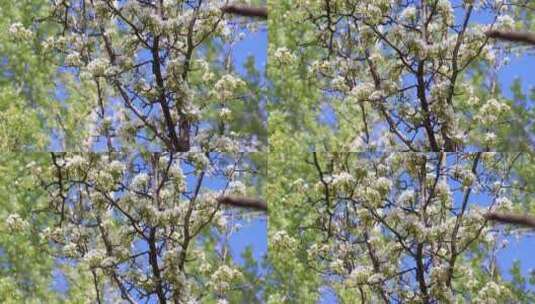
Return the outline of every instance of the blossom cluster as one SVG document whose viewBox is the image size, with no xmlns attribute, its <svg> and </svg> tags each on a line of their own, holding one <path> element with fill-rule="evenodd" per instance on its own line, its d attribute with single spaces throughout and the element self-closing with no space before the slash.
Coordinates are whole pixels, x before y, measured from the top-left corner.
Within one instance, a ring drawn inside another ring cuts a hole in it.
<svg viewBox="0 0 535 304">
<path fill-rule="evenodd" d="M 108 150 L 114 150 L 120 147 L 146 145 L 142 143 L 147 136 L 153 138 L 151 146 L 174 151 L 216 151 L 258 150 L 257 134 L 233 131 L 230 127 L 233 110 L 242 107 L 244 102 L 256 102 L 253 94 L 243 95 L 249 89 L 245 81 L 238 76 L 226 59 L 213 58 L 202 51 L 204 46 L 215 41 L 215 48 L 223 48 L 242 40 L 244 34 L 234 35 L 242 26 L 231 22 L 220 12 L 220 1 L 206 1 L 184 6 L 172 1 L 164 1 L 153 4 L 145 1 L 95 1 L 89 4 L 84 1 L 70 0 L 53 3 L 50 8 L 51 20 L 57 21 L 63 27 L 58 35 L 46 38 L 42 43 L 43 49 L 66 55 L 59 58 L 51 58 L 55 64 L 71 68 L 70 72 L 75 74 L 89 97 L 87 101 L 93 110 L 88 116 L 88 124 L 93 126 L 86 142 L 91 150 L 95 144 L 94 138 L 108 142 Z M 17 22 L 10 29 L 15 37 L 28 38 L 32 33 Z M 211 145 L 214 139 L 221 143 Z M 240 100 L 230 105 L 224 103 Z"/>
<path fill-rule="evenodd" d="M 26 41 L 32 38 L 33 36 L 33 32 L 29 29 L 25 27 L 22 23 L 18 22 L 12 24 L 9 28 L 9 33 L 14 39 Z"/>
<path fill-rule="evenodd" d="M 50 166 L 42 170 L 41 178 L 49 184 L 50 201 L 54 214 L 58 214 L 58 226 L 45 228 L 41 233 L 41 239 L 53 245 L 58 256 L 77 262 L 80 271 L 90 271 L 103 274 L 102 280 L 115 284 L 128 284 L 148 294 L 157 294 L 157 287 L 170 286 L 170 293 L 178 300 L 185 302 L 202 297 L 224 299 L 242 278 L 241 271 L 230 262 L 228 248 L 224 247 L 215 252 L 205 250 L 215 244 L 199 236 L 213 234 L 214 241 L 223 235 L 228 236 L 238 230 L 239 226 L 232 221 L 234 213 L 219 205 L 217 199 L 221 195 L 243 196 L 247 191 L 249 174 L 254 171 L 246 160 L 223 154 L 211 155 L 197 153 L 123 154 L 88 154 L 68 153 L 64 154 L 53 154 Z M 23 229 L 27 224 L 17 215 L 11 215 L 6 222 L 12 231 Z M 228 186 L 221 190 L 213 189 L 208 185 L 210 179 L 226 179 Z M 209 294 L 202 290 L 201 285 L 212 286 L 213 293 Z M 148 267 L 127 267 L 143 261 Z"/>
<path fill-rule="evenodd" d="M 324 285 L 331 286 L 339 296 L 358 296 L 360 292 L 374 299 L 395 299 L 401 301 L 422 301 L 427 298 L 451 303 L 457 299 L 477 298 L 480 303 L 494 297 L 507 301 L 511 299 L 511 293 L 505 282 L 498 279 L 476 277 L 469 265 L 473 255 L 478 255 L 480 247 L 507 246 L 503 238 L 490 227 L 485 219 L 485 212 L 499 210 L 506 211 L 512 208 L 511 194 L 504 190 L 504 184 L 516 183 L 515 177 L 503 170 L 516 155 L 511 154 L 487 153 L 379 153 L 372 156 L 362 153 L 321 153 L 310 168 L 314 172 L 305 179 L 299 177 L 293 184 L 315 183 L 314 187 L 298 194 L 288 194 L 283 201 L 286 206 L 297 206 L 297 214 L 304 214 L 301 210 L 306 208 L 307 212 L 294 227 L 280 226 L 270 234 L 271 257 L 282 266 L 294 256 L 306 256 L 303 266 L 318 273 Z M 462 282 L 470 282 L 461 288 L 453 282 Z M 300 200 L 298 204 L 290 200 Z M 297 242 L 295 235 L 301 236 Z"/>
<path fill-rule="evenodd" d="M 333 109 L 338 139 L 343 150 L 360 151 L 366 150 L 457 151 L 469 145 L 491 147 L 506 139 L 489 129 L 490 124 L 504 123 L 512 110 L 496 90 L 487 95 L 477 80 L 470 79 L 469 73 L 474 66 L 481 65 L 489 70 L 498 71 L 507 61 L 497 44 L 485 34 L 491 29 L 514 30 L 515 25 L 512 13 L 503 2 L 467 1 L 461 5 L 445 0 L 417 5 L 410 2 L 352 0 L 344 2 L 337 1 L 323 5 L 306 1 L 298 1 L 292 7 L 300 13 L 287 14 L 296 18 L 284 23 L 301 23 L 307 20 L 301 28 L 306 32 L 292 31 L 293 27 L 287 30 L 288 39 L 282 39 L 272 51 L 275 61 L 284 63 L 286 69 L 293 68 L 296 72 L 305 69 L 309 72 L 303 77 L 303 87 L 312 84 L 317 101 L 303 100 L 302 102 L 317 104 L 310 109 L 323 109 L 319 106 L 326 103 Z M 475 21 L 475 15 L 494 16 L 488 24 Z M 295 40 L 300 41 L 301 37 L 318 43 L 287 43 Z M 471 104 L 476 98 L 487 99 L 482 105 Z M 289 92 L 286 98 L 293 99 L 293 94 Z M 281 79 L 281 89 L 286 85 Z"/>
</svg>

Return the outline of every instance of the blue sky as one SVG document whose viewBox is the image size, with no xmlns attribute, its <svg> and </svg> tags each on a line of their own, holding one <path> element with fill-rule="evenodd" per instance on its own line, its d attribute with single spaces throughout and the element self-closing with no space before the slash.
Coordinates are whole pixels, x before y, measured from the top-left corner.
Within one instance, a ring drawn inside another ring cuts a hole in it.
<svg viewBox="0 0 535 304">
<path fill-rule="evenodd" d="M 259 260 L 267 254 L 267 220 L 264 216 L 251 221 L 239 223 L 244 226 L 236 233 L 230 239 L 231 250 L 234 254 L 238 263 L 243 263 L 242 259 L 237 253 L 242 252 L 248 246 L 252 246 L 254 256 Z M 254 55 L 256 67 L 263 75 L 267 60 L 267 29 L 261 28 L 255 32 L 248 32 L 245 39 L 237 43 L 233 50 L 234 61 L 240 74 L 246 73 L 243 66 L 249 56 Z"/>
</svg>

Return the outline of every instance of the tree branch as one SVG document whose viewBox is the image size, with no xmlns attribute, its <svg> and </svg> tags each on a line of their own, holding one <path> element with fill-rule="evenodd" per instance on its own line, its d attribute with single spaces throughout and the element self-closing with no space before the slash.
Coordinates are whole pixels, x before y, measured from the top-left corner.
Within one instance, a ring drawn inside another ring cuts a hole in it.
<svg viewBox="0 0 535 304">
<path fill-rule="evenodd" d="M 260 199 L 243 197 L 233 196 L 222 196 L 217 198 L 218 203 L 224 205 L 233 206 L 231 207 L 249 208 L 254 209 L 262 211 L 266 211 L 268 210 L 266 202 Z"/>
<path fill-rule="evenodd" d="M 535 228 L 535 216 L 507 213 L 489 212 L 484 217 L 488 220 L 496 221 L 500 223 L 517 225 L 524 226 L 532 228 Z"/>
<path fill-rule="evenodd" d="M 491 38 L 508 41 L 515 42 L 520 42 L 535 45 L 535 33 L 524 31 L 512 31 L 494 30 L 486 31 L 486 35 Z"/>
<path fill-rule="evenodd" d="M 255 17 L 265 19 L 267 19 L 268 14 L 267 11 L 267 7 L 260 7 L 243 5 L 233 4 L 222 6 L 221 11 L 229 14 L 233 14 L 246 17 Z"/>
</svg>

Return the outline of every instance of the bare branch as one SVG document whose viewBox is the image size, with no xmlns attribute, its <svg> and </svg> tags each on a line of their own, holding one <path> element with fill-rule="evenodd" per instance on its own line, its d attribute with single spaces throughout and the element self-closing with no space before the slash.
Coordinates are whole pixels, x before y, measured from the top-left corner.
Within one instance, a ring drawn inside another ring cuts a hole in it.
<svg viewBox="0 0 535 304">
<path fill-rule="evenodd" d="M 266 202 L 260 199 L 244 197 L 232 196 L 222 196 L 217 198 L 217 200 L 220 204 L 243 208 L 249 208 L 258 210 L 263 211 L 268 211 Z"/>
<path fill-rule="evenodd" d="M 221 9 L 222 12 L 230 14 L 233 14 L 246 17 L 255 17 L 265 19 L 267 19 L 268 14 L 267 11 L 267 7 L 261 7 L 242 5 L 235 4 L 232 4 L 224 6 Z"/>
<path fill-rule="evenodd" d="M 520 42 L 535 45 L 535 33 L 528 32 L 524 31 L 512 31 L 494 30 L 486 31 L 486 35 L 491 38 L 508 41 L 515 42 Z"/>
<path fill-rule="evenodd" d="M 490 212 L 485 215 L 485 219 L 495 221 L 500 223 L 517 225 L 524 226 L 532 228 L 535 228 L 535 216 L 507 213 Z"/>
</svg>

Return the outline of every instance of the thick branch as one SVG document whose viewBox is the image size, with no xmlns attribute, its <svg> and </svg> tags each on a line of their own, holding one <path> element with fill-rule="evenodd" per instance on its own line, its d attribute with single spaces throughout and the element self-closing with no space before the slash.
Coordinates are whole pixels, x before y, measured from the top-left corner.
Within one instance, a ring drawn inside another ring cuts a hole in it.
<svg viewBox="0 0 535 304">
<path fill-rule="evenodd" d="M 520 42 L 535 45 L 535 33 L 528 32 L 524 31 L 510 31 L 494 30 L 486 31 L 486 35 L 491 38 L 508 41 L 515 42 Z"/>
<path fill-rule="evenodd" d="M 490 212 L 485 215 L 486 219 L 506 224 L 510 224 L 529 227 L 531 228 L 535 228 L 535 216 L 506 213 Z"/>
<path fill-rule="evenodd" d="M 222 196 L 217 198 L 217 200 L 220 204 L 243 208 L 249 208 L 258 210 L 263 211 L 267 211 L 267 206 L 266 202 L 260 199 L 243 197 L 233 196 Z"/>
<path fill-rule="evenodd" d="M 259 7 L 243 5 L 234 4 L 230 4 L 222 7 L 221 10 L 225 13 L 248 17 L 255 17 L 259 18 L 266 19 L 268 15 L 266 7 Z"/>
<path fill-rule="evenodd" d="M 417 246 L 416 254 L 415 258 L 416 266 L 417 264 L 416 274 L 419 285 L 420 290 L 423 303 L 430 303 L 430 300 L 427 285 L 425 279 L 425 267 L 423 259 L 424 258 L 423 253 L 423 247 L 424 247 L 423 243 L 419 243 Z"/>
<path fill-rule="evenodd" d="M 151 266 L 154 277 L 155 285 L 155 291 L 158 297 L 158 303 L 163 304 L 167 303 L 167 301 L 163 285 L 163 281 L 160 269 L 158 263 L 158 255 L 159 251 L 156 244 L 156 228 L 151 228 L 150 235 L 148 243 L 149 247 L 149 262 Z"/>
</svg>

